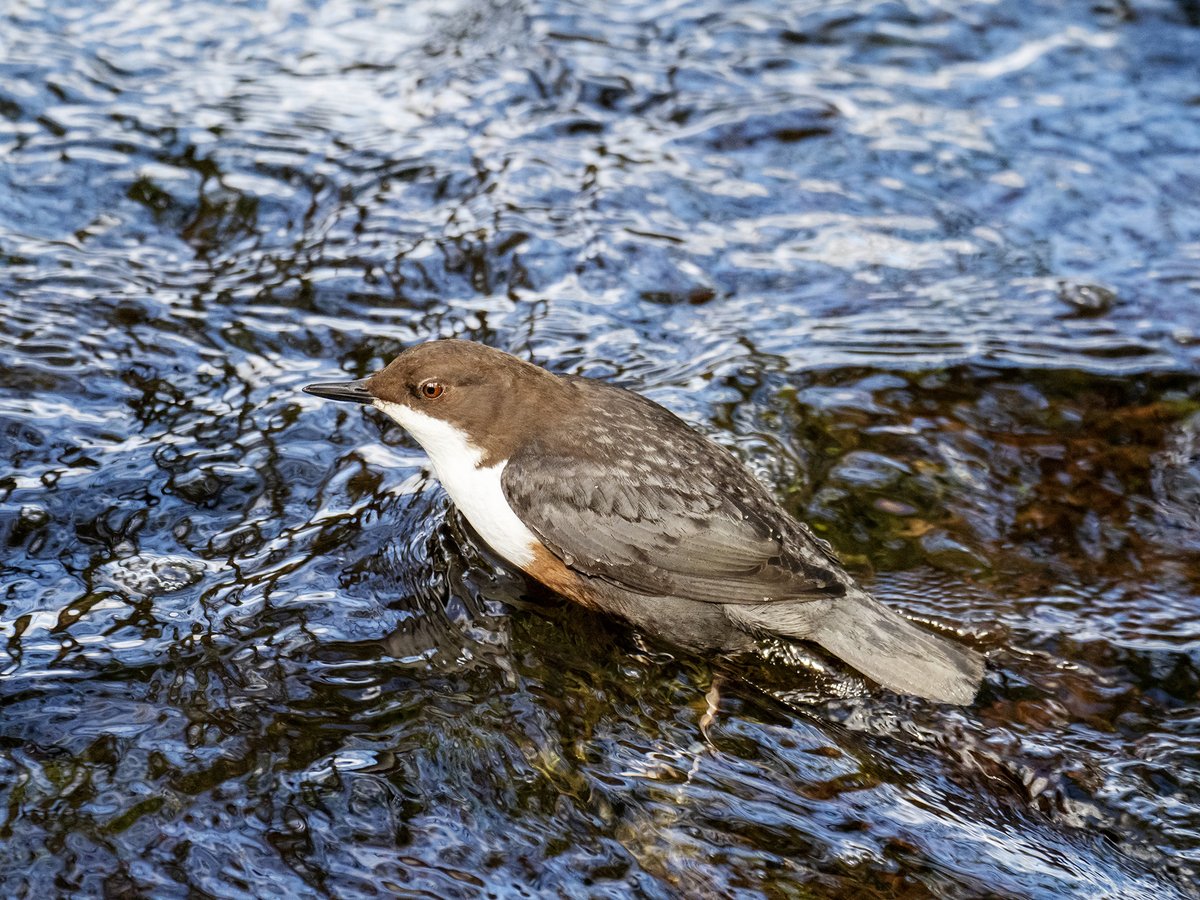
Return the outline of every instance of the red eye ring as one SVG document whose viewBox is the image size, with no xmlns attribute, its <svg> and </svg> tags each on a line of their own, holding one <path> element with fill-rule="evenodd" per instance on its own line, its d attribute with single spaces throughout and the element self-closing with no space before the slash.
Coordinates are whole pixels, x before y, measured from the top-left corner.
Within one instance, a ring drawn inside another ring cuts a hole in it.
<svg viewBox="0 0 1200 900">
<path fill-rule="evenodd" d="M 434 380 L 429 380 L 420 385 L 419 390 L 422 397 L 427 400 L 436 400 L 443 394 L 445 389 L 443 384 Z"/>
</svg>

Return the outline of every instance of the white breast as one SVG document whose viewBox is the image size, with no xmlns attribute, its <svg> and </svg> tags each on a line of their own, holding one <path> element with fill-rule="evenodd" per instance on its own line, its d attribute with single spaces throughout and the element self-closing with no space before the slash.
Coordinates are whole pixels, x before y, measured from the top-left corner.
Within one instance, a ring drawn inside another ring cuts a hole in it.
<svg viewBox="0 0 1200 900">
<path fill-rule="evenodd" d="M 401 404 L 376 400 L 373 405 L 391 417 L 411 434 L 428 454 L 437 477 L 454 503 L 475 530 L 497 554 L 518 567 L 523 567 L 534 561 L 533 548 L 538 542 L 536 537 L 520 520 L 509 505 L 501 487 L 501 477 L 507 461 L 488 467 L 480 466 L 483 452 L 468 440 L 466 434 L 446 422 Z"/>
</svg>

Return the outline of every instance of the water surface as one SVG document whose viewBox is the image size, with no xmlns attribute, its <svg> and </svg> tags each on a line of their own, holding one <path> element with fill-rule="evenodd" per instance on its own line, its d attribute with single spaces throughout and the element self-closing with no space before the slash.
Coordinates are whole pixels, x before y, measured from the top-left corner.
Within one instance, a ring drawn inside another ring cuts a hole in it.
<svg viewBox="0 0 1200 900">
<path fill-rule="evenodd" d="M 0 15 L 0 896 L 209 897 L 511 896 L 1182 897 L 1200 895 L 1200 174 L 1200 14 L 1191 2 L 1008 3 L 532 2 L 28 2 Z M 772 662 L 728 674 L 709 746 L 698 732 L 707 690 L 725 666 L 650 643 L 625 627 L 572 610 L 496 564 L 455 518 L 414 444 L 379 414 L 300 395 L 303 383 L 367 375 L 408 344 L 440 335 L 482 340 L 564 372 L 611 378 L 663 402 L 733 450 L 886 601 L 989 652 L 991 672 L 976 704 L 959 710 L 871 691 L 849 672 Z"/>
</svg>

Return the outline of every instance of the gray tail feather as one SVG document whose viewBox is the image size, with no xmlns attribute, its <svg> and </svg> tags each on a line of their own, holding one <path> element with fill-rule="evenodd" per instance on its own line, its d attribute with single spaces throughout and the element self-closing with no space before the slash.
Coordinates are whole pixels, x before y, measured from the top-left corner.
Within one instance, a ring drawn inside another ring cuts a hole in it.
<svg viewBox="0 0 1200 900">
<path fill-rule="evenodd" d="M 836 600 L 820 600 L 752 606 L 725 606 L 726 614 L 740 627 L 814 642 L 880 685 L 898 692 L 919 696 L 934 701 L 964 705 L 972 703 L 982 680 L 985 659 L 978 652 L 919 627 L 863 592 L 854 592 Z"/>
</svg>

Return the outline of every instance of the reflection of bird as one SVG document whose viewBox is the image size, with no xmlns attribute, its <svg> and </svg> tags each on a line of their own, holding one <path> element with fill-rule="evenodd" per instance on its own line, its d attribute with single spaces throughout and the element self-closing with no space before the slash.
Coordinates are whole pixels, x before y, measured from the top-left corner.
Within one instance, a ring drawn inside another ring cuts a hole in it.
<svg viewBox="0 0 1200 900">
<path fill-rule="evenodd" d="M 977 691 L 984 665 L 980 654 L 915 626 L 858 587 L 828 550 L 806 527 L 789 516 L 733 456 L 656 403 L 632 392 L 589 379 L 559 376 L 483 344 L 446 340 L 414 346 L 369 379 L 309 386 L 304 390 L 321 397 L 372 404 L 403 426 L 427 451 L 438 479 L 474 529 L 496 553 L 534 578 L 584 606 L 620 616 L 653 634 L 692 649 L 732 651 L 751 648 L 757 635 L 811 640 L 887 688 L 944 702 L 969 703 Z"/>
</svg>

